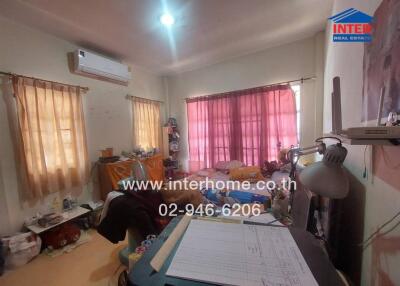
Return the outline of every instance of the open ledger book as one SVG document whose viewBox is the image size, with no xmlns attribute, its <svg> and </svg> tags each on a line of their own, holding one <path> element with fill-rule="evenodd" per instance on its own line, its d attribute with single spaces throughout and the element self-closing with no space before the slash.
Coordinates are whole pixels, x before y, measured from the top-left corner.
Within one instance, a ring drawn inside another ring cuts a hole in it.
<svg viewBox="0 0 400 286">
<path fill-rule="evenodd" d="M 187 229 L 166 274 L 170 276 L 223 285 L 252 286 L 250 285 L 273 286 L 284 285 L 309 286 L 318 285 L 292 236 L 287 228 L 279 227 L 213 222 L 201 220 L 192 220 Z"/>
</svg>

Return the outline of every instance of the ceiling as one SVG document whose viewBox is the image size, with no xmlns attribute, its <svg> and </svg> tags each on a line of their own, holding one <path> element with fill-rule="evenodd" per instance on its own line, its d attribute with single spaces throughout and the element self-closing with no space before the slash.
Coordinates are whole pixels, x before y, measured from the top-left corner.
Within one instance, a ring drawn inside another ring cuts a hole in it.
<svg viewBox="0 0 400 286">
<path fill-rule="evenodd" d="M 82 47 L 126 61 L 160 74 L 174 73 L 195 69 L 235 57 L 304 38 L 324 29 L 327 19 L 331 14 L 332 0 L 169 0 L 35 0 L 1 0 L 0 5 L 0 15 L 14 20 L 72 42 Z M 166 9 L 176 17 L 176 24 L 170 29 L 165 28 L 158 20 L 161 14 Z"/>
</svg>

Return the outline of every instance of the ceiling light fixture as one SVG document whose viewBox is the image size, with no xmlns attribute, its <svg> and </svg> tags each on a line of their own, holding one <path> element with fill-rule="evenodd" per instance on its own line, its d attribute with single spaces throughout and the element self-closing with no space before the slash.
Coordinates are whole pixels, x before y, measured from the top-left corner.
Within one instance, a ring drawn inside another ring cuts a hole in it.
<svg viewBox="0 0 400 286">
<path fill-rule="evenodd" d="M 165 26 L 168 27 L 172 26 L 175 22 L 175 21 L 174 17 L 170 14 L 169 13 L 166 13 L 162 14 L 160 18 L 160 22 Z"/>
</svg>

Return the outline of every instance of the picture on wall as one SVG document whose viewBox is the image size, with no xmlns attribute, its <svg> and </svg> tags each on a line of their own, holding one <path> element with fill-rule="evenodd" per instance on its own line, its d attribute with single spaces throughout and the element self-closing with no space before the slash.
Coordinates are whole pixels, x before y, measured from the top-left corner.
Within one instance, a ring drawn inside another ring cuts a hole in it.
<svg viewBox="0 0 400 286">
<path fill-rule="evenodd" d="M 396 112 L 400 115 L 400 0 L 383 0 L 373 15 L 374 19 L 372 23 L 373 28 L 372 41 L 365 44 L 363 67 L 363 80 L 364 78 L 362 104 L 363 104 L 362 121 L 368 121 L 377 119 L 379 104 L 379 100 L 382 88 L 384 88 L 383 121 L 384 122 L 390 112 Z"/>
</svg>

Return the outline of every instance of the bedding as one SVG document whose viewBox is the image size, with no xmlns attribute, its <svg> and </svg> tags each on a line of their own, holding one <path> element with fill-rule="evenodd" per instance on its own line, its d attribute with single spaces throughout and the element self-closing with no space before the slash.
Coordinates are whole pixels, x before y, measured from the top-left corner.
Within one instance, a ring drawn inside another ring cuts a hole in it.
<svg viewBox="0 0 400 286">
<path fill-rule="evenodd" d="M 237 160 L 234 160 L 230 161 L 220 161 L 216 163 L 215 168 L 218 171 L 220 171 L 224 173 L 227 173 L 233 169 L 239 168 L 244 166 L 244 163 L 241 162 Z"/>
<path fill-rule="evenodd" d="M 174 203 L 178 205 L 190 204 L 196 207 L 202 203 L 204 202 L 203 197 L 200 192 L 196 191 L 197 190 L 183 189 L 162 189 L 160 192 L 162 197 L 165 203 L 172 204 Z"/>
<path fill-rule="evenodd" d="M 230 170 L 230 180 L 237 181 L 243 181 L 247 180 L 255 183 L 261 180 L 265 179 L 261 173 L 261 171 L 259 167 L 255 166 L 248 166 L 244 167 L 241 167 Z"/>
<path fill-rule="evenodd" d="M 211 189 L 204 189 L 200 191 L 207 201 L 212 203 L 218 206 L 221 206 L 227 204 L 232 205 L 237 203 L 242 204 L 246 204 L 257 203 L 264 204 L 269 198 L 269 197 L 245 191 L 227 191 Z"/>
<path fill-rule="evenodd" d="M 221 206 L 225 204 L 229 204 L 231 205 L 235 203 L 243 204 L 252 203 L 259 203 L 264 204 L 268 199 L 269 201 L 271 195 L 265 184 L 260 186 L 257 182 L 261 181 L 266 181 L 266 179 L 262 176 L 260 168 L 256 166 L 243 166 L 243 163 L 236 161 L 230 165 L 228 161 L 224 165 L 221 161 L 218 164 L 219 169 L 215 168 L 216 169 L 211 168 L 203 169 L 193 174 L 186 178 L 187 182 L 194 181 L 200 183 L 204 183 L 204 186 L 198 190 L 203 196 L 205 203 L 212 203 Z M 245 181 L 250 181 L 250 188 L 246 188 L 239 183 Z M 216 182 L 223 182 L 226 187 L 222 188 L 217 188 L 219 183 Z M 213 184 L 214 188 L 207 186 L 206 183 Z M 235 166 L 236 168 L 227 169 L 228 166 Z"/>
<path fill-rule="evenodd" d="M 271 194 L 267 187 L 266 181 L 270 180 L 262 176 L 260 168 L 256 166 L 243 166 L 243 163 L 236 161 L 232 164 L 219 164 L 220 169 L 208 168 L 200 170 L 181 180 L 186 180 L 188 185 L 193 181 L 197 182 L 198 188 L 194 189 L 174 189 L 162 190 L 161 193 L 165 202 L 170 203 L 186 204 L 187 203 L 197 206 L 202 203 L 205 204 L 211 203 L 220 206 L 227 204 L 232 205 L 236 203 L 242 204 L 255 203 L 259 203 L 263 204 L 271 199 Z M 275 182 L 277 186 L 281 184 L 282 178 L 288 177 L 288 173 L 279 171 L 274 173 L 271 179 Z M 244 181 L 250 182 L 249 187 L 239 183 Z M 239 166 L 228 170 L 226 168 L 227 166 Z M 257 184 L 261 181 L 265 184 Z M 221 187 L 221 181 L 224 186 Z"/>
</svg>

